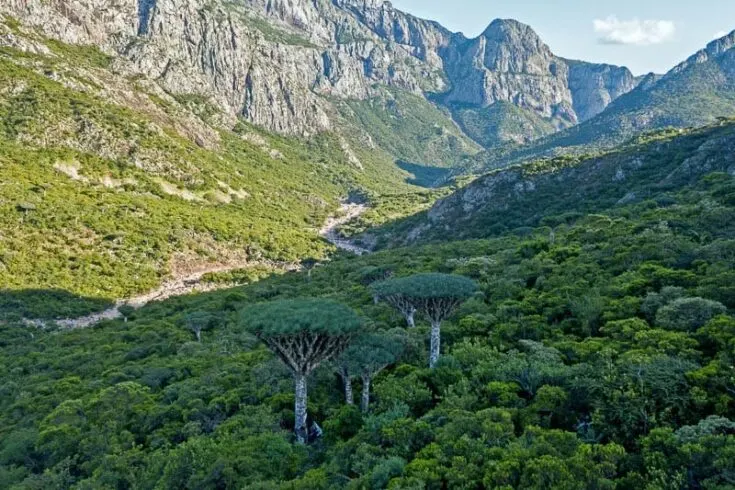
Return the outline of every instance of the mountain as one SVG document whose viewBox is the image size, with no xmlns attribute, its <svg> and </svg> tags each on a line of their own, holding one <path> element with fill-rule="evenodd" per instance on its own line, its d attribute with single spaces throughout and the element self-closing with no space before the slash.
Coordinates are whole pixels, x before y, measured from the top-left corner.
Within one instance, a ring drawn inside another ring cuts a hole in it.
<svg viewBox="0 0 735 490">
<path fill-rule="evenodd" d="M 124 62 L 89 46 L 61 43 L 11 21 L 0 24 L 0 216 L 0 284 L 9 289 L 55 288 L 111 300 L 153 290 L 166 280 L 184 278 L 210 270 L 283 266 L 309 256 L 323 256 L 328 248 L 318 233 L 327 217 L 337 209 L 339 200 L 356 191 L 368 196 L 424 196 L 423 189 L 405 183 L 415 175 L 397 168 L 394 157 L 374 146 L 325 131 L 308 138 L 274 134 L 241 120 L 231 119 L 209 97 L 170 94 L 158 83 L 127 71 Z M 425 107 L 414 105 L 414 123 L 419 129 L 424 119 L 435 131 L 421 138 L 429 152 L 432 141 L 451 137 L 453 126 Z M 443 120 L 446 134 L 433 126 Z"/>
<path fill-rule="evenodd" d="M 698 126 L 711 123 L 719 117 L 731 117 L 735 112 L 735 30 L 728 35 L 711 43 L 706 47 L 662 76 L 650 74 L 640 79 L 636 88 L 612 101 L 600 114 L 579 125 L 549 136 L 524 147 L 507 147 L 478 155 L 473 169 L 495 168 L 527 159 L 570 153 L 577 154 L 613 147 L 642 132 L 668 127 L 682 128 Z"/>
<path fill-rule="evenodd" d="M 635 85 L 635 79 L 628 69 L 601 65 L 568 61 L 554 55 L 548 47 L 529 26 L 513 20 L 494 20 L 479 38 L 468 40 L 458 40 L 456 49 L 448 54 L 445 64 L 452 88 L 442 97 L 447 105 L 464 105 L 486 107 L 500 101 L 510 102 L 554 122 L 559 127 L 569 126 L 598 114 L 615 98 L 633 89 Z"/>
<path fill-rule="evenodd" d="M 374 232 L 382 245 L 403 245 L 429 241 L 439 241 L 497 236 L 541 225 L 556 226 L 588 214 L 609 212 L 624 205 L 648 202 L 653 206 L 672 206 L 671 193 L 692 185 L 705 175 L 715 172 L 735 175 L 735 118 L 696 130 L 668 130 L 644 136 L 627 145 L 596 157 L 564 157 L 533 161 L 492 172 L 473 181 L 448 197 L 441 199 L 425 212 Z"/>
<path fill-rule="evenodd" d="M 429 189 L 451 169 L 459 167 L 483 149 L 478 143 L 494 146 L 501 140 L 524 141 L 573 123 L 586 100 L 610 100 L 605 87 L 594 97 L 578 87 L 572 95 L 566 61 L 554 57 L 530 28 L 514 21 L 494 21 L 483 35 L 474 41 L 376 1 L 249 0 L 240 2 L 193 0 L 77 0 L 70 2 L 11 0 L 0 3 L 0 176 L 2 191 L 0 278 L 7 289 L 57 288 L 110 300 L 147 292 L 167 281 L 241 267 L 284 267 L 305 257 L 322 257 L 330 249 L 318 233 L 327 216 L 337 211 L 339 201 L 350 195 L 369 199 L 372 207 L 364 224 L 377 224 L 425 208 L 435 197 Z M 470 133 L 468 116 L 455 122 L 456 105 L 475 88 L 485 95 L 465 109 L 477 112 L 479 132 Z M 481 44 L 485 86 L 462 85 L 461 74 L 476 62 L 471 53 Z M 572 79 L 575 87 L 604 85 L 607 68 L 588 66 Z M 601 110 L 597 101 L 588 110 Z"/>
<path fill-rule="evenodd" d="M 451 88 L 436 98 L 452 109 L 456 119 L 467 133 L 486 147 L 492 147 L 510 141 L 524 144 L 537 138 L 577 124 L 601 112 L 616 98 L 634 88 L 637 82 L 628 69 L 611 66 L 569 61 L 556 56 L 529 26 L 516 21 L 499 19 L 492 22 L 477 39 L 455 38 L 453 49 L 445 51 L 445 67 Z"/>
<path fill-rule="evenodd" d="M 227 114 L 275 132 L 306 135 L 338 129 L 344 125 L 334 100 L 373 100 L 383 104 L 388 87 L 422 97 L 428 95 L 453 109 L 459 106 L 481 111 L 499 101 L 511 103 L 537 120 L 538 131 L 521 130 L 520 134 L 472 134 L 477 140 L 497 144 L 506 139 L 524 141 L 556 129 L 567 127 L 598 113 L 617 96 L 635 87 L 635 80 L 627 69 L 569 62 L 555 56 L 530 28 L 513 20 L 495 20 L 479 38 L 468 39 L 437 24 L 410 16 L 379 0 L 292 1 L 276 0 L 248 0 L 241 2 L 212 2 L 208 0 L 167 0 L 104 2 L 97 0 L 78 1 L 70 5 L 39 0 L 13 0 L 0 6 L 0 10 L 64 43 L 100 46 L 106 54 L 115 56 L 121 72 L 147 76 L 171 94 L 204 96 Z"/>
</svg>

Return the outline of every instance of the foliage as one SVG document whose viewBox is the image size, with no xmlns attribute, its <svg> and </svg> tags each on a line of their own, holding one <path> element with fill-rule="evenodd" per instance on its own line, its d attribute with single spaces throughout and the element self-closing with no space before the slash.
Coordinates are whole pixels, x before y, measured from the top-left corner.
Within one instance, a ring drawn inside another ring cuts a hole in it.
<svg viewBox="0 0 735 490">
<path fill-rule="evenodd" d="M 260 337 L 265 338 L 292 335 L 304 332 L 333 336 L 352 335 L 362 327 L 363 321 L 348 307 L 333 301 L 306 299 L 291 300 L 277 301 L 255 305 L 244 310 L 241 315 L 243 325 L 250 331 Z"/>
<path fill-rule="evenodd" d="M 469 298 L 476 290 L 476 284 L 471 280 L 462 276 L 434 273 L 425 273 L 396 279 L 392 279 L 371 285 L 374 292 L 380 296 L 402 295 L 417 301 L 434 298 L 444 298 L 462 300 Z"/>
<path fill-rule="evenodd" d="M 678 132 L 676 137 L 670 135 L 662 139 L 650 138 L 627 147 L 618 148 L 605 154 L 537 160 L 484 175 L 445 199 L 432 209 L 371 231 L 371 235 L 377 235 L 379 247 L 410 243 L 497 236 L 509 233 L 523 233 L 525 229 L 541 225 L 553 228 L 569 224 L 580 218 L 597 213 L 609 215 L 628 204 L 644 204 L 657 207 L 675 206 L 679 204 L 675 197 L 676 191 L 691 185 L 710 172 L 723 172 L 711 176 L 712 184 L 732 170 L 732 161 L 721 148 L 731 148 L 735 141 L 735 124 L 730 120 L 710 126 Z M 716 199 L 719 204 L 728 198 L 730 190 L 722 189 L 722 196 Z M 565 189 L 574 189 L 575 193 L 567 193 Z"/>
<path fill-rule="evenodd" d="M 109 484 L 139 488 L 194 486 L 206 488 L 259 486 L 263 488 L 320 485 L 324 488 L 439 486 L 546 488 L 563 483 L 568 488 L 654 488 L 672 480 L 690 488 L 730 485 L 735 409 L 735 380 L 732 369 L 735 323 L 731 309 L 696 330 L 662 330 L 655 321 L 662 307 L 683 298 L 727 299 L 735 260 L 732 225 L 715 217 L 732 215 L 733 205 L 726 197 L 735 185 L 733 177 L 716 174 L 671 194 L 677 206 L 630 203 L 605 216 L 585 216 L 555 228 L 553 238 L 545 226 L 502 237 L 389 250 L 362 257 L 341 257 L 313 270 L 310 282 L 305 272 L 274 275 L 232 290 L 167 300 L 141 309 L 127 323 L 115 319 L 92 329 L 63 332 L 32 330 L 11 322 L 0 326 L 0 425 L 3 431 L 0 453 L 3 487 L 102 487 Z M 290 373 L 238 325 L 242 307 L 312 296 L 346 304 L 374 322 L 377 332 L 403 327 L 403 318 L 386 305 L 374 305 L 369 283 L 390 271 L 399 278 L 425 273 L 461 274 L 476 281 L 484 295 L 471 297 L 443 327 L 444 356 L 433 370 L 426 369 L 425 327 L 406 330 L 403 356 L 373 380 L 370 414 L 343 408 L 344 396 L 331 368 L 316 369 L 309 378 L 310 415 L 326 430 L 324 439 L 306 449 L 292 444 L 284 428 L 294 426 L 293 382 Z M 216 331 L 197 343 L 183 327 L 186 315 L 197 312 L 222 315 Z M 114 415 L 103 406 L 117 406 Z M 599 328 L 587 327 L 592 317 Z"/>
<path fill-rule="evenodd" d="M 480 148 L 452 123 L 451 119 L 443 110 L 421 97 L 397 91 L 390 91 L 382 96 L 364 101 L 350 100 L 341 104 L 341 111 L 346 120 L 354 126 L 369 135 L 378 147 L 385 149 L 399 160 L 412 164 L 445 168 L 458 166 L 465 158 L 478 152 Z"/>
<path fill-rule="evenodd" d="M 726 171 L 730 125 L 697 131 L 626 151 L 624 156 L 653 162 L 623 184 L 613 179 L 617 167 L 601 165 L 594 184 L 584 189 L 566 180 L 544 188 L 524 210 L 513 206 L 464 223 L 468 236 L 485 238 L 392 249 L 361 257 L 339 255 L 310 271 L 267 274 L 262 270 L 241 287 L 150 303 L 125 319 L 109 320 L 87 329 L 38 328 L 21 320 L 30 314 L 46 318 L 75 315 L 109 306 L 107 293 L 139 290 L 155 283 L 174 248 L 169 244 L 196 229 L 268 257 L 321 258 L 309 245 L 314 233 L 289 235 L 288 230 L 318 227 L 328 208 L 306 201 L 308 182 L 323 178 L 322 199 L 329 200 L 387 166 L 375 165 L 366 174 L 331 172 L 332 157 L 343 164 L 339 142 L 327 137 L 311 141 L 263 136 L 286 160 L 271 160 L 245 138 L 253 129 L 242 126 L 219 142 L 234 156 L 222 160 L 183 137 L 165 133 L 166 154 L 194 164 L 159 171 L 191 192 L 211 191 L 220 175 L 232 175 L 230 187 L 247 186 L 252 202 L 214 205 L 161 194 L 149 172 L 82 150 L 37 147 L 23 139 L 55 114 L 93 113 L 84 119 L 107 127 L 136 118 L 136 126 L 114 129 L 159 142 L 155 133 L 145 133 L 146 110 L 137 116 L 76 94 L 72 105 L 66 90 L 21 63 L 2 64 L 1 81 L 25 80 L 31 90 L 1 109 L 3 116 L 0 163 L 3 185 L 0 276 L 10 289 L 0 295 L 0 489 L 336 488 L 725 489 L 735 485 L 735 289 L 735 177 Z M 326 432 L 308 448 L 294 443 L 286 428 L 296 427 L 299 412 L 292 371 L 258 341 L 291 340 L 305 331 L 352 337 L 363 326 L 360 317 L 368 318 L 372 340 L 354 355 L 373 375 L 369 414 L 347 406 L 331 366 L 316 367 L 325 355 L 308 358 L 310 415 Z M 426 326 L 403 330 L 404 318 L 387 305 L 374 303 L 372 283 L 385 280 L 418 298 L 452 297 L 464 300 L 443 323 L 444 358 L 426 370 Z M 141 188 L 111 190 L 90 182 L 109 173 L 114 179 L 134 178 Z M 58 173 L 53 164 L 71 160 L 81 162 L 85 183 Z M 205 324 L 217 328 L 196 343 L 186 326 Z M 560 160 L 548 164 L 565 172 L 587 164 Z M 625 187 L 642 194 L 640 199 L 620 200 Z M 36 284 L 76 291 L 23 290 Z M 133 247 L 115 234 L 118 229 L 135 238 Z M 65 275 L 70 256 L 81 264 Z M 97 249 L 101 235 L 109 248 Z M 574 196 L 560 191 L 574 186 Z"/>
<path fill-rule="evenodd" d="M 182 265 L 206 268 L 209 264 L 231 265 L 233 269 L 266 269 L 270 271 L 308 256 L 323 259 L 331 249 L 317 233 L 340 199 L 358 189 L 376 201 L 369 214 L 362 218 L 361 227 L 399 217 L 432 203 L 433 195 L 405 182 L 411 176 L 396 165 L 397 156 L 385 151 L 355 150 L 361 166 L 351 163 L 342 137 L 325 133 L 309 139 L 273 135 L 241 122 L 222 126 L 223 115 L 210 99 L 194 94 L 168 95 L 150 81 L 136 77 L 126 78 L 108 70 L 109 59 L 93 47 L 71 46 L 37 37 L 34 42 L 46 44 L 54 55 L 33 54 L 9 48 L 0 48 L 0 86 L 7 87 L 0 95 L 0 179 L 3 183 L 0 204 L 0 283 L 9 290 L 58 289 L 111 301 L 153 290 L 171 276 L 180 277 Z"/>
<path fill-rule="evenodd" d="M 468 107 L 452 107 L 453 116 L 465 133 L 484 147 L 488 149 L 511 143 L 523 144 L 556 132 L 558 130 L 552 121 L 543 118 L 534 112 L 520 108 L 512 103 L 499 101 L 483 109 Z"/>
<path fill-rule="evenodd" d="M 701 298 L 681 298 L 675 300 L 659 309 L 656 316 L 656 323 L 662 327 L 669 329 L 693 332 L 707 324 L 711 319 L 718 315 L 726 313 L 727 308 L 719 302 L 708 300 Z"/>
</svg>

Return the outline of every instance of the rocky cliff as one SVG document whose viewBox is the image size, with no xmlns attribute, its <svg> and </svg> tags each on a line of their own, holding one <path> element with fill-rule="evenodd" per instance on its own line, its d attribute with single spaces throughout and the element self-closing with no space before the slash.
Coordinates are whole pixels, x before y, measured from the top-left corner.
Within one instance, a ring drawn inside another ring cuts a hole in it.
<svg viewBox="0 0 735 490">
<path fill-rule="evenodd" d="M 209 98 L 229 116 L 240 116 L 252 123 L 280 133 L 308 134 L 337 127 L 333 98 L 363 100 L 383 94 L 388 87 L 416 94 L 441 94 L 444 103 L 486 107 L 503 100 L 552 122 L 557 127 L 567 127 L 601 112 L 613 99 L 633 88 L 635 81 L 628 69 L 572 62 L 556 57 L 529 27 L 515 21 L 495 20 L 480 37 L 470 40 L 437 24 L 408 15 L 379 0 L 245 0 L 239 3 L 210 0 L 9 0 L 0 5 L 0 11 L 65 43 L 94 45 L 116 57 L 116 69 L 126 74 L 140 74 L 155 80 L 171 94 L 196 94 Z"/>
<path fill-rule="evenodd" d="M 731 54 L 732 48 L 735 47 L 735 31 L 732 31 L 731 33 L 721 38 L 715 40 L 710 43 L 703 49 L 699 51 L 680 64 L 675 67 L 663 77 L 664 79 L 673 77 L 696 65 L 704 64 L 709 61 L 717 60 L 717 58 L 724 54 Z"/>
<path fill-rule="evenodd" d="M 567 61 L 569 68 L 569 88 L 571 92 L 573 108 L 580 121 L 586 121 L 601 113 L 616 99 L 634 89 L 639 82 L 628 69 L 605 64 L 598 64 L 576 61 Z"/>
</svg>

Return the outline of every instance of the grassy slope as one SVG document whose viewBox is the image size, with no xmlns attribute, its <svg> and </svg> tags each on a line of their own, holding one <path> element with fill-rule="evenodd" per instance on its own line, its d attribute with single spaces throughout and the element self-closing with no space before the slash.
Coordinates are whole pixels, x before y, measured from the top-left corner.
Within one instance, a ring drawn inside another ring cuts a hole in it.
<svg viewBox="0 0 735 490">
<path fill-rule="evenodd" d="M 453 116 L 465 133 L 484 147 L 489 149 L 509 143 L 524 144 L 556 132 L 554 125 L 549 121 L 544 119 L 532 112 L 520 108 L 510 103 L 499 102 L 485 108 L 479 109 L 464 107 L 458 107 L 453 110 Z"/>
<path fill-rule="evenodd" d="M 340 109 L 343 116 L 358 132 L 363 132 L 369 135 L 375 145 L 404 162 L 427 167 L 455 167 L 467 157 L 480 151 L 480 147 L 466 136 L 452 121 L 449 114 L 424 98 L 414 95 L 391 90 L 386 92 L 381 96 L 364 101 L 347 101 L 340 104 Z"/>
<path fill-rule="evenodd" d="M 144 80 L 125 79 L 106 70 L 110 60 L 92 48 L 81 48 L 36 38 L 50 47 L 52 55 L 32 55 L 8 48 L 0 50 L 0 179 L 3 183 L 0 222 L 3 238 L 0 248 L 0 283 L 11 289 L 59 288 L 89 296 L 115 299 L 153 288 L 171 273 L 213 263 L 241 263 L 248 258 L 290 262 L 304 256 L 322 256 L 328 248 L 316 233 L 327 215 L 335 209 L 337 200 L 356 188 L 372 196 L 399 194 L 404 201 L 425 200 L 422 190 L 404 183 L 408 178 L 385 153 L 361 153 L 362 170 L 349 161 L 338 138 L 327 134 L 306 140 L 271 135 L 240 123 L 233 131 L 212 128 L 205 123 L 216 116 L 206 102 L 194 97 L 173 99 Z M 380 222 L 382 207 L 378 204 L 375 219 Z"/>
</svg>

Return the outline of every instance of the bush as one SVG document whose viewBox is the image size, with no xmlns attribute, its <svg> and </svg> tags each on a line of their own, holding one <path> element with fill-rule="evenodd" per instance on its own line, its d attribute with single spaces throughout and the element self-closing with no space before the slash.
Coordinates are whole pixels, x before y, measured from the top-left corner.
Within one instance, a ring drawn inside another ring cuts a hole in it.
<svg viewBox="0 0 735 490">
<path fill-rule="evenodd" d="M 656 324 L 662 328 L 683 331 L 692 332 L 702 327 L 715 317 L 727 312 L 727 308 L 720 303 L 714 301 L 701 298 L 682 298 L 676 300 L 660 309 L 656 315 Z"/>
</svg>

